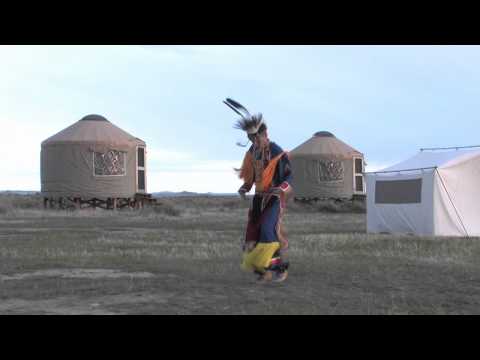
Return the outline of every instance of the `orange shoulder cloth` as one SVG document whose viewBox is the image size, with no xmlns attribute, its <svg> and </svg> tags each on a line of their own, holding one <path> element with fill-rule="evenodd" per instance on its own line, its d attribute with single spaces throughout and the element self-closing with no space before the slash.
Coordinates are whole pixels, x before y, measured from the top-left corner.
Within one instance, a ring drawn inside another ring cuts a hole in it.
<svg viewBox="0 0 480 360">
<path fill-rule="evenodd" d="M 288 153 L 284 151 L 278 155 L 270 161 L 266 168 L 264 169 L 262 179 L 263 191 L 268 191 L 271 185 L 275 171 L 277 165 L 283 155 L 287 154 Z"/>
<path fill-rule="evenodd" d="M 284 155 L 289 153 L 284 151 L 271 160 L 267 166 L 264 170 L 262 175 L 262 179 L 263 191 L 267 191 L 271 185 L 277 164 Z M 243 160 L 242 166 L 239 172 L 239 178 L 244 180 L 245 183 L 253 184 L 254 180 L 254 174 L 253 157 L 251 153 L 247 151 Z"/>
<path fill-rule="evenodd" d="M 244 180 L 245 184 L 246 183 L 252 184 L 254 180 L 254 175 L 253 158 L 252 154 L 248 151 L 247 151 L 243 160 L 243 162 L 240 170 L 239 171 L 239 178 Z"/>
</svg>

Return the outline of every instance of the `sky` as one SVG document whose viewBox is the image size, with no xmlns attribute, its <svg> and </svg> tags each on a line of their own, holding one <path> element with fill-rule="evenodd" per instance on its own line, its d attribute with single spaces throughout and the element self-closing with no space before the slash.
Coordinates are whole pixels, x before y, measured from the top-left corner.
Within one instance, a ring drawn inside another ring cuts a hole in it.
<svg viewBox="0 0 480 360">
<path fill-rule="evenodd" d="M 307 141 L 316 131 L 330 131 L 338 138 L 365 154 L 368 171 L 375 171 L 392 165 L 412 156 L 422 147 L 438 147 L 480 145 L 480 46 L 241 46 L 237 45 L 153 46 L 38 46 L 0 46 L 0 173 L 0 190 L 40 190 L 40 143 L 89 114 L 100 114 L 119 127 L 147 142 L 148 191 L 236 192 L 241 183 L 232 169 L 240 166 L 245 150 L 234 143 L 246 140 L 245 133 L 232 128 L 238 116 L 221 102 L 227 97 L 237 100 L 253 112 L 262 112 L 269 128 L 269 138 L 288 151 Z"/>
</svg>

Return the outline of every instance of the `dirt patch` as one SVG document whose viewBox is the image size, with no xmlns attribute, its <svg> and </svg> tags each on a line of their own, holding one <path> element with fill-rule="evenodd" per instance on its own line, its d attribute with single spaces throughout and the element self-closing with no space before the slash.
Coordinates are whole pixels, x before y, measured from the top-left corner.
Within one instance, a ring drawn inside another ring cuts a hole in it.
<svg viewBox="0 0 480 360">
<path fill-rule="evenodd" d="M 22 224 L 27 223 L 27 220 L 16 220 L 4 219 L 0 219 L 0 224 Z"/>
<path fill-rule="evenodd" d="M 85 314 L 96 315 L 110 315 L 117 314 L 101 308 L 97 304 L 99 303 L 86 304 L 88 305 L 75 303 L 74 299 L 64 298 L 59 299 L 35 300 L 14 299 L 3 301 L 0 305 L 0 313 L 5 314 L 36 314 L 79 315 Z"/>
<path fill-rule="evenodd" d="M 0 281 L 23 280 L 38 277 L 50 277 L 73 278 L 102 279 L 100 278 L 121 278 L 125 277 L 132 278 L 150 278 L 155 276 L 154 274 L 147 272 L 124 272 L 112 269 L 50 269 L 46 270 L 42 270 L 33 272 L 21 273 L 10 275 L 0 275 Z"/>
<path fill-rule="evenodd" d="M 0 314 L 39 314 L 62 315 L 82 315 L 86 314 L 93 315 L 114 315 L 127 314 L 132 311 L 132 308 L 144 308 L 153 305 L 163 307 L 171 298 L 173 294 L 165 293 L 160 294 L 144 293 L 134 293 L 130 294 L 113 295 L 87 298 L 81 298 L 74 296 L 66 296 L 49 299 L 30 300 L 22 299 L 9 299 L 0 303 Z"/>
</svg>

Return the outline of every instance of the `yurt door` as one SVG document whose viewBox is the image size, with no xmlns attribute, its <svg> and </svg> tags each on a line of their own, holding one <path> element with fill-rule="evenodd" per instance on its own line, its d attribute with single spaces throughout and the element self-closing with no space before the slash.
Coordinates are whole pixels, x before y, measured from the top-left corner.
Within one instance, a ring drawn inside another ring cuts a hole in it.
<svg viewBox="0 0 480 360">
<path fill-rule="evenodd" d="M 136 180 L 137 188 L 137 192 L 142 192 L 140 193 L 146 192 L 146 175 L 145 177 L 146 169 L 145 148 L 143 147 L 137 147 L 137 182 Z"/>
</svg>

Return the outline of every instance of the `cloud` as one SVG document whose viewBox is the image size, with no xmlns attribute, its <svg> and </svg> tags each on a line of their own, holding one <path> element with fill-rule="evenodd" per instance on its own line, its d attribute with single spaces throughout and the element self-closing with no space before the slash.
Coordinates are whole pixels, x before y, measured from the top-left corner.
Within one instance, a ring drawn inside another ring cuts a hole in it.
<svg viewBox="0 0 480 360">
<path fill-rule="evenodd" d="M 0 144 L 0 152 L 2 155 L 0 161 L 0 190 L 40 190 L 40 143 L 47 137 L 41 124 L 19 122 L 10 116 L 9 120 L 1 119 L 0 126 L 3 134 Z"/>
<path fill-rule="evenodd" d="M 286 149 L 292 149 L 319 130 L 329 130 L 367 155 L 367 171 L 376 171 L 392 165 L 389 159 L 402 158 L 423 146 L 468 145 L 476 142 L 480 70 L 477 65 L 480 55 L 480 47 L 410 46 L 213 46 L 163 46 L 0 46 L 0 127 L 3 136 L 0 146 L 2 156 L 0 188 L 27 186 L 39 187 L 39 162 L 40 142 L 89 113 L 101 113 L 118 126 L 147 142 L 150 175 L 163 173 L 163 178 L 157 177 L 159 186 L 167 185 L 172 188 L 188 187 L 187 177 L 193 187 L 208 178 L 201 188 L 217 189 L 220 183 L 229 188 L 236 186 L 235 179 L 230 183 L 232 167 L 238 167 L 242 156 L 232 144 L 242 135 L 233 132 L 231 126 L 236 117 L 220 101 L 227 96 L 235 98 L 253 110 L 263 112 L 271 129 L 272 139 Z"/>
<path fill-rule="evenodd" d="M 367 166 L 365 166 L 365 171 L 368 172 L 373 172 L 380 171 L 393 165 L 399 162 L 397 161 L 382 162 L 368 161 L 367 159 Z"/>
<path fill-rule="evenodd" d="M 167 149 L 147 148 L 147 153 L 148 161 L 161 164 L 164 163 L 175 164 L 175 163 L 188 161 L 193 159 L 193 154 L 185 152 Z"/>
<path fill-rule="evenodd" d="M 147 188 L 148 192 L 169 191 L 188 191 L 206 193 L 204 192 L 225 193 L 235 193 L 242 184 L 242 183 L 236 176 L 233 171 L 216 171 L 212 172 L 208 171 L 187 170 L 183 171 L 150 171 L 148 175 Z"/>
<path fill-rule="evenodd" d="M 149 192 L 170 191 L 187 191 L 198 192 L 231 193 L 236 192 L 242 183 L 233 169 L 240 166 L 241 160 L 231 160 L 199 159 L 195 154 L 168 149 L 160 149 L 156 148 L 147 150 L 147 164 L 148 170 L 147 189 Z"/>
<path fill-rule="evenodd" d="M 235 192 L 240 187 L 241 182 L 232 168 L 240 166 L 241 160 L 229 160 L 199 159 L 195 154 L 173 149 L 147 148 L 147 184 L 149 192 L 166 191 L 222 192 Z M 1 125 L 2 129 L 8 129 L 8 134 L 0 144 L 0 149 L 3 156 L 0 165 L 0 190 L 19 190 L 40 191 L 40 157 L 41 141 L 48 137 L 41 124 L 13 122 L 8 125 L 4 121 Z"/>
</svg>

